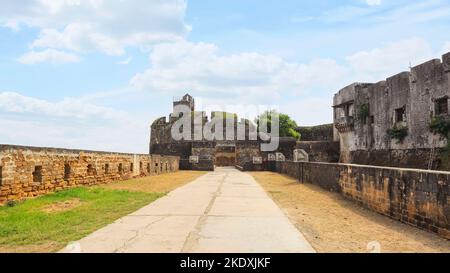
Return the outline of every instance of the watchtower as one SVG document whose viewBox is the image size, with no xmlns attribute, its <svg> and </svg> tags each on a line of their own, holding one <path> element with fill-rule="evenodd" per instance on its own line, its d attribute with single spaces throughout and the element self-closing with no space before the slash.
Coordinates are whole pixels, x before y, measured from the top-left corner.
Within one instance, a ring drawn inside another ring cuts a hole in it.
<svg viewBox="0 0 450 273">
<path fill-rule="evenodd" d="M 174 108 L 178 106 L 181 105 L 187 106 L 193 113 L 195 110 L 195 101 L 193 97 L 191 95 L 187 94 L 186 94 L 179 100 L 175 100 L 174 98 L 173 107 Z"/>
</svg>

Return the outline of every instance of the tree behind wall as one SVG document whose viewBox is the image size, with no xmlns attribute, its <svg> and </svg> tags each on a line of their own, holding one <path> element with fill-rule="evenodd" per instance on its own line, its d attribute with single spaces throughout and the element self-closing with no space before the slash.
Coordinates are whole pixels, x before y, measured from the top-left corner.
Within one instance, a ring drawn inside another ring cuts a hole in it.
<svg viewBox="0 0 450 273">
<path fill-rule="evenodd" d="M 267 111 L 260 115 L 256 118 L 256 122 L 258 126 L 258 131 L 259 129 L 260 123 L 267 123 L 268 133 L 271 133 L 272 123 L 272 117 L 276 115 L 279 117 L 280 129 L 279 136 L 282 137 L 293 137 L 297 139 L 298 140 L 300 140 L 301 136 L 299 132 L 297 130 L 298 126 L 297 124 L 289 115 L 280 113 L 274 110 L 270 110 L 272 111 Z"/>
</svg>

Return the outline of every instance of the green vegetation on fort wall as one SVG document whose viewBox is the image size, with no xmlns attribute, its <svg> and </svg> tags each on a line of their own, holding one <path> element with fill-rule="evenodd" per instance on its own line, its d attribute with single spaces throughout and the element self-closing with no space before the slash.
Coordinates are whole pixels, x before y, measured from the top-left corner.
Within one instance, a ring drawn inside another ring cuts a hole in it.
<svg viewBox="0 0 450 273">
<path fill-rule="evenodd" d="M 364 104 L 362 105 L 361 105 L 358 111 L 357 116 L 358 120 L 362 122 L 363 122 L 368 118 L 370 114 L 369 106 L 368 104 Z"/>
<path fill-rule="evenodd" d="M 280 113 L 276 111 L 272 110 L 273 111 L 267 111 L 262 114 L 255 119 L 259 129 L 260 124 L 262 123 L 266 123 L 267 125 L 270 133 L 270 129 L 272 126 L 272 119 L 275 115 L 278 116 L 279 120 L 280 131 L 279 134 L 280 137 L 292 137 L 298 139 L 296 140 L 300 140 L 301 136 L 301 135 L 297 130 L 298 126 L 296 122 L 289 115 Z"/>
<path fill-rule="evenodd" d="M 430 123 L 430 131 L 436 135 L 440 135 L 442 139 L 449 139 L 450 125 L 450 120 L 445 118 L 441 116 L 436 116 L 438 117 L 433 117 Z"/>
<path fill-rule="evenodd" d="M 440 152 L 440 169 L 448 171 L 450 170 L 450 143 L 449 139 L 450 127 L 450 121 L 449 119 L 442 116 L 435 116 L 437 117 L 433 117 L 430 123 L 429 128 L 430 126 L 430 131 L 436 135 L 440 135 L 441 139 L 443 139 L 447 140 L 447 146 L 443 148 Z"/>
<path fill-rule="evenodd" d="M 398 140 L 397 141 L 397 143 L 402 143 L 408 134 L 408 127 L 399 125 L 394 125 L 394 127 L 393 127 L 387 131 L 388 136 L 392 139 Z"/>
</svg>

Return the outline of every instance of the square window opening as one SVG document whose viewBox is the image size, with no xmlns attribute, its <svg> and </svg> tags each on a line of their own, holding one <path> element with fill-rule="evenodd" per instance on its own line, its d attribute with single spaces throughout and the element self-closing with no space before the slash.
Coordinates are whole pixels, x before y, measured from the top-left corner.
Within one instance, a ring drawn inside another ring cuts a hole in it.
<svg viewBox="0 0 450 273">
<path fill-rule="evenodd" d="M 436 111 L 436 115 L 447 115 L 449 113 L 448 106 L 448 98 L 442 98 L 437 100 L 436 101 L 435 105 Z"/>
</svg>

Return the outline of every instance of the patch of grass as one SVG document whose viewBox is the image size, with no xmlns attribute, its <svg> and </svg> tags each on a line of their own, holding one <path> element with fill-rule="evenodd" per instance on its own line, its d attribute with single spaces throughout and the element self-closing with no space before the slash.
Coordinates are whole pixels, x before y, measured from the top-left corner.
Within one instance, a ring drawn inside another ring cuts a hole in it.
<svg viewBox="0 0 450 273">
<path fill-rule="evenodd" d="M 14 251 L 18 249 L 22 252 L 41 251 L 36 245 L 46 246 L 45 251 L 57 251 L 70 242 L 78 240 L 100 228 L 156 200 L 165 194 L 159 193 L 133 192 L 129 191 L 97 188 L 74 188 L 23 202 L 11 207 L 0 207 L 0 251 Z M 50 212 L 46 209 L 54 205 L 66 202 L 70 200 L 79 200 L 80 204 L 72 209 Z M 30 249 L 25 248 L 29 245 Z"/>
</svg>

